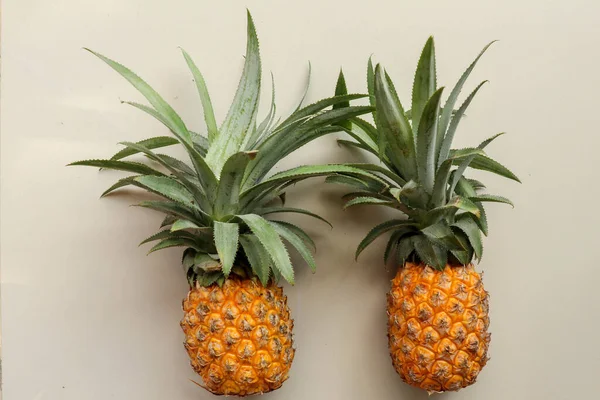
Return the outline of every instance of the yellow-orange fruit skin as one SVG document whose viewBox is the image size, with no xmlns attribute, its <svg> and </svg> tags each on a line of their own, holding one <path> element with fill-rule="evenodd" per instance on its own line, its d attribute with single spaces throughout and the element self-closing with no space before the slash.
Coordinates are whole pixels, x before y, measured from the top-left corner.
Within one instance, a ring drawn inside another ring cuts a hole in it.
<svg viewBox="0 0 600 400">
<path fill-rule="evenodd" d="M 221 288 L 215 284 L 208 287 L 196 287 L 191 289 L 183 303 L 184 317 L 180 323 L 187 338 L 184 344 L 190 358 L 191 366 L 202 378 L 204 387 L 214 394 L 243 396 L 269 392 L 280 387 L 287 378 L 294 356 L 292 332 L 293 323 L 282 288 L 270 283 L 266 288 L 256 279 L 241 279 L 232 277 L 226 280 Z"/>
<path fill-rule="evenodd" d="M 480 274 L 475 271 L 473 265 L 463 266 L 453 266 L 447 265 L 442 272 L 422 264 L 405 263 L 392 281 L 391 289 L 388 295 L 388 331 L 389 347 L 394 367 L 404 381 L 413 386 L 432 392 L 456 391 L 474 383 L 480 371 L 486 365 L 488 347 L 490 341 L 488 307 L 488 294 L 484 289 Z"/>
</svg>

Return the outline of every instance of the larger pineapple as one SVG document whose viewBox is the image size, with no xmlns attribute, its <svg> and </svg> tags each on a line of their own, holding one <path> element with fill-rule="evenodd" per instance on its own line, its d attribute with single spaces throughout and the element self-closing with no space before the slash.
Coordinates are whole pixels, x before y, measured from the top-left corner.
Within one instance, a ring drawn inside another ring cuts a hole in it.
<svg viewBox="0 0 600 400">
<path fill-rule="evenodd" d="M 296 249 L 314 271 L 316 267 L 311 251 L 314 243 L 301 228 L 283 221 L 265 219 L 273 214 L 291 212 L 320 217 L 305 210 L 284 206 L 284 189 L 305 178 L 332 173 L 366 175 L 360 169 L 344 166 L 302 166 L 266 177 L 270 169 L 282 158 L 313 139 L 339 129 L 330 125 L 370 111 L 372 107 L 326 108 L 363 96 L 347 95 L 326 99 L 305 107 L 300 106 L 284 121 L 276 124 L 274 102 L 265 120 L 256 122 L 261 80 L 261 66 L 258 42 L 252 19 L 248 13 L 248 38 L 244 69 L 237 92 L 224 122 L 217 128 L 211 103 L 203 76 L 187 53 L 183 53 L 198 88 L 207 128 L 207 137 L 189 131 L 180 117 L 151 87 L 127 68 L 101 55 L 94 53 L 125 78 L 145 96 L 151 106 L 129 103 L 154 117 L 168 128 L 174 137 L 155 137 L 134 143 L 122 142 L 124 148 L 110 159 L 78 161 L 73 164 L 127 171 L 137 174 L 122 179 L 105 191 L 103 196 L 130 184 L 161 196 L 163 200 L 142 201 L 139 205 L 166 214 L 160 231 L 141 243 L 159 241 L 149 252 L 176 246 L 184 247 L 183 262 L 190 290 L 183 303 L 184 317 L 181 323 L 186 338 L 184 343 L 193 368 L 202 378 L 202 386 L 213 393 L 242 396 L 267 392 L 279 388 L 287 378 L 294 355 L 292 331 L 294 325 L 281 288 L 277 284 L 280 276 L 293 285 L 294 273 L 284 241 Z M 192 164 L 152 150 L 175 144 L 183 146 Z M 122 159 L 141 153 L 153 163 L 146 164 Z"/>
<path fill-rule="evenodd" d="M 348 195 L 347 207 L 362 204 L 384 205 L 401 211 L 408 218 L 389 220 L 373 228 L 358 246 L 356 257 L 381 234 L 391 232 L 384 255 L 385 261 L 393 256 L 400 265 L 388 296 L 388 329 L 389 347 L 394 367 L 406 383 L 432 392 L 455 391 L 474 383 L 480 370 L 486 364 L 489 341 L 488 295 L 483 286 L 480 274 L 474 270 L 473 260 L 480 260 L 482 255 L 482 233 L 487 235 L 487 223 L 483 202 L 512 203 L 504 197 L 482 193 L 483 184 L 464 175 L 468 168 L 485 170 L 519 181 L 513 173 L 486 155 L 483 150 L 498 134 L 472 148 L 452 150 L 451 146 L 457 127 L 472 99 L 483 84 L 479 84 L 456 111 L 454 107 L 463 85 L 488 45 L 462 75 L 443 106 L 441 102 L 443 88 L 437 88 L 434 42 L 430 37 L 422 51 L 414 79 L 411 111 L 404 111 L 390 78 L 379 64 L 373 69 L 370 59 L 367 72 L 370 100 L 377 110 L 373 113 L 375 126 L 359 118 L 351 118 L 351 125 L 343 128 L 356 140 L 342 143 L 369 151 L 379 158 L 383 165 L 354 165 L 374 174 L 377 178 L 330 176 L 329 181 L 350 185 L 358 189 Z M 335 94 L 345 94 L 344 78 L 340 76 Z"/>
</svg>

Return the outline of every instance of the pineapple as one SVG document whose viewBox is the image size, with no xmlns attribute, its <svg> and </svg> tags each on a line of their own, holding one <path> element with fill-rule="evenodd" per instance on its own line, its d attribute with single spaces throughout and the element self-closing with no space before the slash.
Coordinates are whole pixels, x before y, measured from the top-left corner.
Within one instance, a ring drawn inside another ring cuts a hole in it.
<svg viewBox="0 0 600 400">
<path fill-rule="evenodd" d="M 413 87 L 411 110 L 405 112 L 389 76 L 379 64 L 375 68 L 369 59 L 367 74 L 370 102 L 377 109 L 373 112 L 375 126 L 357 117 L 350 118 L 350 124 L 341 126 L 354 140 L 339 140 L 343 144 L 363 149 L 378 157 L 382 165 L 351 165 L 373 174 L 371 178 L 355 176 L 351 178 L 334 174 L 327 178 L 331 182 L 351 185 L 356 191 L 347 194 L 345 208 L 361 204 L 387 206 L 402 212 L 407 218 L 392 219 L 374 227 L 358 246 L 356 257 L 372 242 L 384 233 L 391 232 L 384 255 L 385 263 L 392 256 L 400 267 L 388 293 L 388 337 L 393 366 L 406 383 L 431 392 L 455 391 L 474 383 L 478 374 L 488 359 L 489 334 L 488 295 L 483 286 L 481 276 L 474 268 L 473 261 L 482 259 L 482 235 L 488 232 L 484 202 L 512 203 L 504 197 L 482 193 L 484 186 L 481 182 L 465 177 L 466 168 L 484 170 L 518 181 L 513 173 L 484 153 L 484 148 L 500 135 L 494 136 L 473 148 L 451 149 L 453 137 L 466 110 L 483 83 L 479 84 L 458 109 L 454 109 L 461 89 L 479 59 L 491 44 L 487 45 L 463 74 L 443 105 L 441 101 L 443 88 L 437 88 L 434 38 L 429 38 L 424 47 L 416 71 Z M 346 93 L 344 77 L 340 72 L 335 94 L 340 95 Z"/>
<path fill-rule="evenodd" d="M 344 95 L 326 99 L 304 107 L 301 100 L 296 110 L 281 122 L 275 120 L 274 88 L 269 114 L 258 124 L 257 113 L 261 83 L 261 65 L 258 42 L 252 18 L 248 13 L 248 39 L 243 73 L 232 104 L 223 123 L 218 128 L 204 78 L 188 54 L 182 51 L 199 92 L 208 135 L 200 135 L 189 130 L 175 111 L 144 81 L 127 68 L 97 53 L 92 52 L 132 84 L 149 101 L 150 105 L 126 102 L 154 117 L 168 128 L 173 136 L 154 137 L 137 142 L 122 142 L 124 148 L 109 159 L 79 161 L 71 164 L 125 171 L 136 174 L 121 179 L 104 192 L 103 196 L 129 184 L 146 190 L 164 199 L 144 201 L 137 205 L 166 214 L 159 231 L 141 243 L 157 242 L 149 252 L 172 247 L 184 247 L 182 263 L 191 289 L 183 302 L 184 316 L 180 324 L 186 337 L 184 342 L 192 367 L 202 378 L 202 386 L 214 394 L 243 396 L 268 392 L 279 388 L 288 377 L 294 354 L 292 331 L 293 323 L 283 290 L 278 284 L 281 277 L 293 285 L 294 272 L 285 243 L 291 245 L 314 271 L 316 267 L 312 252 L 315 243 L 300 227 L 284 221 L 266 218 L 283 213 L 300 213 L 326 221 L 309 211 L 285 206 L 285 188 L 306 178 L 331 174 L 367 176 L 362 170 L 348 166 L 327 165 L 298 167 L 266 177 L 270 170 L 279 160 L 315 138 L 340 129 L 334 124 L 373 111 L 370 106 L 328 108 L 365 95 Z M 173 145 L 182 146 L 190 160 L 190 164 L 168 155 L 157 153 L 155 149 Z M 135 154 L 144 154 L 152 163 L 123 160 Z"/>
</svg>

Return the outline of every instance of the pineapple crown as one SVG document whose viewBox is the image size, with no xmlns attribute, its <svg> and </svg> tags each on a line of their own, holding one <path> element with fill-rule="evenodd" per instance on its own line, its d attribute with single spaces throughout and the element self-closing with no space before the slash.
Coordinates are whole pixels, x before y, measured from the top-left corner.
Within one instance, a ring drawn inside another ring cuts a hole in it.
<svg viewBox="0 0 600 400">
<path fill-rule="evenodd" d="M 373 114 L 375 125 L 357 117 L 350 118 L 350 123 L 341 126 L 355 141 L 339 140 L 342 144 L 368 151 L 378 157 L 383 165 L 354 165 L 378 178 L 353 177 L 352 179 L 334 174 L 326 178 L 331 182 L 349 185 L 358 190 L 345 196 L 345 208 L 362 204 L 382 205 L 402 211 L 408 218 L 387 221 L 373 228 L 360 243 L 356 252 L 356 257 L 371 243 L 382 234 L 392 231 L 384 255 L 385 263 L 392 254 L 400 264 L 409 261 L 421 262 L 442 270 L 447 263 L 465 265 L 481 258 L 483 249 L 481 234 L 488 235 L 488 226 L 483 203 L 492 202 L 512 204 L 506 197 L 481 193 L 485 187 L 481 182 L 464 176 L 468 168 L 488 171 L 513 180 L 520 181 L 511 171 L 484 153 L 484 148 L 501 134 L 494 135 L 476 147 L 454 150 L 451 145 L 459 124 L 472 100 L 485 82 L 480 83 L 456 110 L 457 99 L 466 81 L 480 58 L 493 42 L 486 45 L 461 76 L 442 107 L 442 88 L 437 87 L 434 39 L 430 37 L 423 48 L 416 70 L 412 91 L 412 108 L 405 111 L 389 76 L 380 64 L 373 68 L 372 59 L 368 61 L 367 80 L 370 103 L 375 107 Z M 336 96 L 347 93 L 343 73 L 341 71 L 336 88 Z"/>
<path fill-rule="evenodd" d="M 252 17 L 248 12 L 247 44 L 244 68 L 233 102 L 221 126 L 217 127 L 212 105 L 204 78 L 190 56 L 182 49 L 183 55 L 195 81 L 202 105 L 207 131 L 206 136 L 190 131 L 172 107 L 143 80 L 126 67 L 104 56 L 89 50 L 126 79 L 148 100 L 151 106 L 130 102 L 125 102 L 150 115 L 167 127 L 173 136 L 154 137 L 136 142 L 121 142 L 124 148 L 109 159 L 77 161 L 71 164 L 124 171 L 136 174 L 121 179 L 104 192 L 104 196 L 122 187 L 133 185 L 160 196 L 163 200 L 143 201 L 137 205 L 166 214 L 158 232 L 146 239 L 141 244 L 158 241 L 149 252 L 179 246 L 184 248 L 183 263 L 190 286 L 195 283 L 205 286 L 215 283 L 222 284 L 231 272 L 244 277 L 257 277 L 265 286 L 271 278 L 276 281 L 281 277 L 294 284 L 294 272 L 284 241 L 292 245 L 314 271 L 316 267 L 311 251 L 315 244 L 307 233 L 294 224 L 279 220 L 268 220 L 267 216 L 280 213 L 300 213 L 328 222 L 307 210 L 285 206 L 285 188 L 306 178 L 331 174 L 366 176 L 365 172 L 352 166 L 336 165 L 300 166 L 266 177 L 271 168 L 282 158 L 314 139 L 340 129 L 333 124 L 373 111 L 370 106 L 348 106 L 349 101 L 367 96 L 358 94 L 345 94 L 321 100 L 308 106 L 302 106 L 306 91 L 295 111 L 283 121 L 276 119 L 275 92 L 273 87 L 270 111 L 261 122 L 256 123 L 261 81 L 261 64 L 258 41 Z M 191 160 L 191 165 L 168 155 L 156 153 L 155 149 L 174 145 L 181 145 Z M 152 163 L 128 161 L 123 159 L 141 153 Z"/>
</svg>

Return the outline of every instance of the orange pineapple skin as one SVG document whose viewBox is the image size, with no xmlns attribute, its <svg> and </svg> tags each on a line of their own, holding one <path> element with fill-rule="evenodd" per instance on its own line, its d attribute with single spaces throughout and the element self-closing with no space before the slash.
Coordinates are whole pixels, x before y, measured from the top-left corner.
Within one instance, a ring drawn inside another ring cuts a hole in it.
<svg viewBox="0 0 600 400">
<path fill-rule="evenodd" d="M 281 287 L 271 284 L 265 287 L 257 280 L 229 277 L 221 287 L 215 284 L 208 287 L 197 286 L 191 289 L 183 303 L 184 316 L 181 322 L 181 326 L 186 336 L 184 344 L 190 358 L 191 366 L 202 378 L 204 387 L 213 394 L 244 396 L 269 392 L 279 388 L 287 378 L 295 353 L 292 334 L 293 324 L 287 304 L 287 299 Z"/>
<path fill-rule="evenodd" d="M 404 381 L 413 386 L 432 392 L 456 391 L 474 383 L 480 371 L 485 365 L 488 359 L 487 354 L 491 335 L 488 332 L 489 321 L 488 294 L 484 289 L 480 274 L 475 271 L 473 265 L 461 266 L 453 266 L 447 265 L 443 271 L 439 271 L 423 264 L 405 263 L 392 281 L 392 286 L 388 296 L 388 336 L 390 353 L 394 367 Z"/>
</svg>

